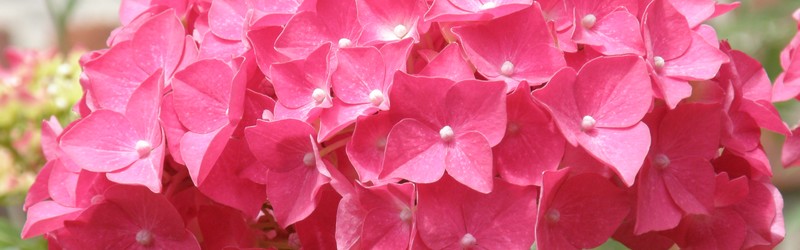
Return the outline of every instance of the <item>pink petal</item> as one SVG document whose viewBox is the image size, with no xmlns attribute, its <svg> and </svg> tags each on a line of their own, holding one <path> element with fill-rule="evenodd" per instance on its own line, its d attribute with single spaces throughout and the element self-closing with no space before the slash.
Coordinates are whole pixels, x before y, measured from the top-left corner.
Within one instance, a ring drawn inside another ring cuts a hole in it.
<svg viewBox="0 0 800 250">
<path fill-rule="evenodd" d="M 659 168 L 648 163 L 648 166 L 643 167 L 637 180 L 637 197 L 635 225 L 633 231 L 634 234 L 639 235 L 653 231 L 660 231 L 670 229 L 675 227 L 679 224 L 683 214 L 681 209 L 670 195 L 664 179 L 664 174 Z"/>
<path fill-rule="evenodd" d="M 331 76 L 331 81 L 334 91 L 339 99 L 345 103 L 350 104 L 358 104 L 371 103 L 370 98 L 371 91 L 378 90 L 387 95 L 388 85 L 385 80 L 386 76 L 386 71 L 383 58 L 379 50 L 373 47 L 358 47 L 356 48 L 344 48 L 336 55 L 339 61 L 338 66 Z"/>
<path fill-rule="evenodd" d="M 158 121 L 161 104 L 163 84 L 163 77 L 161 70 L 157 70 L 154 74 L 147 78 L 133 93 L 130 100 L 126 106 L 125 115 L 135 129 L 140 138 L 144 138 L 154 147 L 161 145 L 162 137 L 162 132 Z"/>
<path fill-rule="evenodd" d="M 283 30 L 281 27 L 271 26 L 263 28 L 250 30 L 247 35 L 251 42 L 259 68 L 265 75 L 269 76 L 270 66 L 274 63 L 285 62 L 289 60 L 289 58 L 276 50 L 274 46 L 275 41 Z"/>
<path fill-rule="evenodd" d="M 419 77 L 397 72 L 394 76 L 394 80 L 390 94 L 390 100 L 394 100 L 392 106 L 392 113 L 400 117 L 405 117 L 414 118 L 430 127 L 439 129 L 445 125 L 447 117 L 445 100 L 449 89 L 456 84 L 450 79 Z"/>
<path fill-rule="evenodd" d="M 351 141 L 346 145 L 346 151 L 349 158 L 359 176 L 361 182 L 375 181 L 382 170 L 381 166 L 383 159 L 388 136 L 394 124 L 387 113 L 377 113 L 379 114 L 360 118 L 357 120 Z"/>
<path fill-rule="evenodd" d="M 474 132 L 467 132 L 457 136 L 454 140 L 455 145 L 448 148 L 446 157 L 445 168 L 448 174 L 461 183 L 481 193 L 490 193 L 493 185 L 491 148 L 485 137 L 478 133 Z"/>
<path fill-rule="evenodd" d="M 555 74 L 551 80 L 544 87 L 533 92 L 534 99 L 543 104 L 552 115 L 558 127 L 569 143 L 574 146 L 577 145 L 577 136 L 581 130 L 580 122 L 581 116 L 575 98 L 563 98 L 564 93 L 574 93 L 577 74 L 572 68 L 564 68 Z"/>
<path fill-rule="evenodd" d="M 211 6 L 208 12 L 208 18 L 211 31 L 219 37 L 229 40 L 241 40 L 242 38 L 245 26 L 245 16 L 248 10 L 248 6 L 245 5 L 245 1 L 237 0 L 224 0 L 211 2 Z"/>
<path fill-rule="evenodd" d="M 141 69 L 150 74 L 159 68 L 163 69 L 166 76 L 171 76 L 174 72 L 180 62 L 184 50 L 185 34 L 183 24 L 181 23 L 174 10 L 169 10 L 154 16 L 140 27 L 132 39 L 133 51 L 133 58 Z"/>
<path fill-rule="evenodd" d="M 182 124 L 192 132 L 203 134 L 219 129 L 229 123 L 228 115 L 230 107 L 233 77 L 234 73 L 228 65 L 221 61 L 210 59 L 196 62 L 185 69 L 175 74 L 173 85 L 174 92 L 173 97 L 175 110 Z"/>
<path fill-rule="evenodd" d="M 371 104 L 358 104 L 352 105 L 343 103 L 337 99 L 333 99 L 333 107 L 323 110 L 320 119 L 319 132 L 318 137 L 320 141 L 325 141 L 336 135 L 340 131 L 353 124 L 359 116 L 373 113 L 378 110 Z"/>
<path fill-rule="evenodd" d="M 109 172 L 124 168 L 140 158 L 136 150 L 136 145 L 139 137 L 127 118 L 116 112 L 105 110 L 99 110 L 78 121 L 62 135 L 60 146 L 67 156 L 83 169 L 98 172 Z"/>
<path fill-rule="evenodd" d="M 392 129 L 388 136 L 386 147 L 386 154 L 382 166 L 381 179 L 404 179 L 418 183 L 431 183 L 440 179 L 444 173 L 446 164 L 447 149 L 438 133 L 419 121 L 408 118 L 397 123 Z"/>
<path fill-rule="evenodd" d="M 565 141 L 552 123 L 552 119 L 545 110 L 533 102 L 529 90 L 528 83 L 521 83 L 517 89 L 507 97 L 508 119 L 508 124 L 502 141 L 493 148 L 494 163 L 501 177 L 512 184 L 521 185 L 541 185 L 541 173 L 546 170 L 556 170 L 564 154 Z M 519 154 L 520 151 L 530 153 Z"/>
<path fill-rule="evenodd" d="M 505 80 L 509 82 L 508 90 L 515 88 L 518 82 L 525 80 L 532 84 L 538 84 L 547 81 L 551 75 L 565 65 L 563 56 L 559 50 L 555 48 L 538 4 L 534 4 L 533 6 L 522 11 L 482 24 L 461 26 L 452 29 L 461 42 L 470 60 L 481 74 L 492 80 Z M 512 71 L 503 75 L 502 68 L 505 63 L 510 62 Z"/>
<path fill-rule="evenodd" d="M 337 210 L 341 197 L 329 188 L 323 188 L 320 193 L 321 199 L 315 211 L 305 219 L 295 224 L 295 228 L 297 232 L 300 243 L 304 248 L 315 249 L 334 249 L 336 246 L 335 234 L 336 230 L 335 224 L 337 217 Z"/>
<path fill-rule="evenodd" d="M 652 45 L 652 53 L 651 57 L 658 56 L 668 61 L 679 57 L 685 53 L 688 55 L 687 50 L 694 40 L 689 26 L 684 16 L 679 13 L 668 0 L 657 0 L 651 2 L 646 8 L 643 20 L 646 35 L 649 41 Z"/>
<path fill-rule="evenodd" d="M 192 132 L 187 132 L 181 139 L 181 154 L 189 171 L 190 177 L 197 187 L 205 180 L 220 155 L 224 149 L 235 127 L 226 126 L 218 129 L 207 134 L 200 134 Z"/>
<path fill-rule="evenodd" d="M 340 39 L 348 39 L 354 46 L 359 40 L 359 36 L 361 32 L 361 26 L 356 19 L 356 1 L 325 0 L 316 0 L 316 11 L 302 12 L 293 16 L 286 25 L 284 30 L 275 42 L 275 49 L 287 54 L 290 57 L 295 59 L 304 58 L 321 45 L 328 42 L 333 43 L 336 48 L 340 47 Z"/>
<path fill-rule="evenodd" d="M 318 192 L 322 186 L 329 182 L 328 178 L 322 175 L 314 167 L 297 167 L 284 172 L 270 171 L 267 177 L 267 196 L 270 202 L 273 206 L 275 219 L 281 227 L 287 227 L 309 216 L 314 210 L 320 198 Z"/>
<path fill-rule="evenodd" d="M 243 213 L 248 218 L 256 218 L 262 206 L 266 199 L 264 186 L 245 180 L 237 175 L 244 165 L 245 166 L 256 160 L 253 154 L 249 151 L 247 143 L 243 140 L 235 139 L 231 139 L 228 145 L 222 153 L 206 179 L 198 188 L 202 193 L 218 202 L 234 208 Z"/>
<path fill-rule="evenodd" d="M 469 131 L 474 131 L 479 133 L 486 138 L 490 146 L 494 146 L 498 144 L 503 136 L 507 118 L 506 111 L 506 86 L 501 82 L 488 82 L 474 80 L 460 82 L 455 85 L 448 91 L 445 103 L 447 110 L 447 118 L 444 125 L 451 126 L 457 135 Z"/>
<path fill-rule="evenodd" d="M 128 167 L 117 171 L 107 173 L 106 175 L 108 179 L 117 183 L 126 184 L 136 184 L 145 186 L 155 193 L 161 192 L 162 183 L 161 185 L 165 151 L 165 146 L 161 145 L 151 151 L 147 158 L 143 158 L 136 161 Z"/>
<path fill-rule="evenodd" d="M 671 60 L 667 60 L 663 69 L 665 75 L 676 77 L 687 80 L 705 80 L 713 78 L 719 70 L 719 66 L 724 63 L 728 62 L 729 59 L 718 49 L 705 42 L 700 36 L 693 32 L 691 34 L 692 39 L 691 44 L 683 55 Z"/>
<path fill-rule="evenodd" d="M 452 43 L 443 49 L 419 74 L 425 76 L 446 78 L 456 81 L 472 80 L 475 79 L 473 70 L 467 62 L 462 54 L 460 46 L 456 43 Z"/>
<path fill-rule="evenodd" d="M 611 166 L 612 170 L 614 170 L 627 186 L 631 186 L 646 156 L 650 146 L 649 128 L 642 123 L 638 123 L 631 127 L 623 129 L 615 129 L 597 128 L 595 133 L 582 135 L 578 137 L 579 143 L 596 158 Z"/>
<path fill-rule="evenodd" d="M 274 88 L 279 102 L 289 108 L 293 109 L 301 107 L 308 104 L 315 104 L 315 100 L 311 97 L 315 89 L 322 89 L 327 96 L 320 102 L 315 105 L 324 105 L 330 102 L 329 91 L 329 69 L 328 62 L 330 47 L 332 47 L 328 44 L 321 46 L 312 53 L 305 59 L 291 61 L 286 63 L 273 64 L 270 70 L 270 74 L 273 78 Z"/>
<path fill-rule="evenodd" d="M 151 74 L 142 69 L 137 65 L 135 60 L 131 60 L 130 55 L 135 54 L 133 46 L 133 42 L 121 42 L 105 52 L 103 55 L 89 62 L 84 65 L 85 72 L 88 78 L 97 83 L 90 86 L 91 93 L 100 108 L 113 110 L 121 113 L 125 111 L 125 106 L 131 95 L 139 84 Z"/>
<path fill-rule="evenodd" d="M 577 105 L 582 114 L 592 116 L 596 121 L 596 127 L 627 127 L 633 125 L 639 121 L 649 109 L 652 101 L 652 90 L 646 71 L 645 63 L 639 58 L 634 56 L 621 56 L 617 57 L 602 57 L 589 61 L 578 73 L 575 88 L 575 96 Z M 579 122 L 582 117 L 572 118 Z"/>
<path fill-rule="evenodd" d="M 712 105 L 685 103 L 668 113 L 663 119 L 657 131 L 658 135 L 657 140 L 654 140 L 654 153 L 663 153 L 671 158 L 676 157 L 698 156 L 704 159 L 709 160 L 715 157 L 719 154 L 720 135 L 721 125 L 721 108 L 717 105 Z"/>
<path fill-rule="evenodd" d="M 432 3 L 431 9 L 425 14 L 425 20 L 429 22 L 433 21 L 440 22 L 472 21 L 487 20 L 501 17 L 516 12 L 533 4 L 531 0 L 490 1 L 482 3 L 478 1 L 466 0 L 437 0 Z"/>
<path fill-rule="evenodd" d="M 645 50 L 643 41 L 639 27 L 639 23 L 636 17 L 627 11 L 619 10 L 602 17 L 598 17 L 595 25 L 589 29 L 585 29 L 580 25 L 576 25 L 577 28 L 572 38 L 577 42 L 592 45 L 598 51 L 605 55 L 616 55 L 627 54 L 644 55 Z M 582 16 L 576 16 L 575 23 L 581 23 Z"/>
<path fill-rule="evenodd" d="M 25 239 L 44 234 L 64 227 L 64 221 L 73 219 L 79 215 L 85 209 L 79 208 L 65 207 L 53 201 L 41 201 L 30 207 L 27 212 L 28 216 L 22 230 L 21 237 Z"/>
<path fill-rule="evenodd" d="M 255 127 L 250 127 L 245 130 L 245 135 L 251 150 L 257 159 L 271 170 L 279 172 L 289 171 L 295 168 L 306 168 L 304 161 L 307 153 L 313 153 L 315 152 L 308 138 L 314 134 L 314 129 L 306 123 L 298 120 L 292 120 L 290 119 L 271 122 L 258 122 Z"/>
<path fill-rule="evenodd" d="M 382 43 L 400 40 L 410 37 L 413 37 L 415 41 L 419 41 L 419 33 L 416 29 L 427 30 L 427 27 L 418 27 L 420 20 L 427 8 L 427 2 L 420 0 L 357 0 L 356 3 L 359 22 L 365 25 L 359 41 L 360 44 L 369 44 Z M 394 30 L 399 25 L 403 25 L 406 30 L 405 34 L 395 34 Z"/>
<path fill-rule="evenodd" d="M 543 192 L 538 212 L 539 217 L 536 230 L 538 248 L 556 248 L 560 249 L 579 248 L 591 248 L 601 245 L 612 235 L 629 211 L 629 201 L 623 190 L 617 187 L 602 177 L 591 174 L 582 174 L 559 181 L 568 170 L 557 172 L 545 172 Z M 556 183 L 549 182 L 548 179 L 555 179 Z"/>
</svg>

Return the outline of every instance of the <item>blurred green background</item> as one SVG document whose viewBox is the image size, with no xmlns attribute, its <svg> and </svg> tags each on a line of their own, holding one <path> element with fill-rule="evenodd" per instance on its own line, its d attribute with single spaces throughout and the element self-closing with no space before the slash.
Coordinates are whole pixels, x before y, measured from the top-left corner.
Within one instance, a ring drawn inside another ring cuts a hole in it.
<svg viewBox="0 0 800 250">
<path fill-rule="evenodd" d="M 33 49 L 31 64 L 22 72 L 8 68 L 13 61 L 0 54 L 0 108 L 0 250 L 11 249 L 44 249 L 46 245 L 41 239 L 23 241 L 19 239 L 19 230 L 24 218 L 20 205 L 37 169 L 44 163 L 38 145 L 38 132 L 41 121 L 55 115 L 64 124 L 75 117 L 68 108 L 81 96 L 77 80 L 79 69 L 77 62 L 78 55 L 83 51 L 102 48 L 109 33 L 117 24 L 116 15 L 120 0 L 0 0 L 0 52 L 9 47 Z M 745 52 L 761 62 L 773 80 L 782 70 L 779 64 L 779 53 L 797 31 L 797 25 L 790 14 L 800 6 L 800 0 L 744 0 L 740 7 L 732 12 L 712 20 L 709 24 L 716 28 L 720 39 L 727 39 L 734 48 Z M 765 130 L 762 139 L 774 171 L 773 181 L 783 194 L 785 201 L 786 239 L 777 249 L 800 249 L 800 167 L 784 169 L 780 162 L 780 153 L 783 137 Z M 793 128 L 800 120 L 800 103 L 793 100 L 776 104 L 785 122 Z M 610 242 L 599 249 L 624 249 L 619 243 Z M 23 76 L 15 80 L 8 75 Z"/>
</svg>

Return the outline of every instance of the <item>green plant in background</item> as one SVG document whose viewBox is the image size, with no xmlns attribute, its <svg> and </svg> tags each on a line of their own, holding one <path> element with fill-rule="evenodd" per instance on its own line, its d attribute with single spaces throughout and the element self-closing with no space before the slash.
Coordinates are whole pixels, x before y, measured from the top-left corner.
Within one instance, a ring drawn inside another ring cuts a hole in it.
<svg viewBox="0 0 800 250">
<path fill-rule="evenodd" d="M 8 50 L 7 54 L 12 65 L 7 69 L 0 69 L 0 206 L 5 207 L 5 211 L 0 211 L 0 248 L 13 246 L 23 249 L 37 248 L 42 245 L 34 241 L 24 242 L 19 239 L 19 229 L 24 220 L 21 207 L 28 189 L 34 180 L 36 173 L 45 162 L 40 145 L 40 132 L 42 120 L 54 117 L 64 125 L 77 118 L 71 108 L 80 98 L 82 94 L 79 82 L 80 72 L 78 61 L 81 52 L 75 51 L 63 57 L 54 52 L 43 52 Z"/>
</svg>

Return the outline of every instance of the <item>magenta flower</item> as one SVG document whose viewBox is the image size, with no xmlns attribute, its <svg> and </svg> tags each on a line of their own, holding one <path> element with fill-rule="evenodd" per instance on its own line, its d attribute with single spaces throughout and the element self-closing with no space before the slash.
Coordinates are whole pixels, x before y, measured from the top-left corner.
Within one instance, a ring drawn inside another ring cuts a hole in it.
<svg viewBox="0 0 800 250">
<path fill-rule="evenodd" d="M 538 4 L 534 4 L 533 6 L 510 15 L 477 25 L 466 25 L 453 28 L 453 32 L 461 41 L 468 56 L 479 72 L 490 80 L 498 80 L 507 82 L 509 92 L 515 88 L 520 81 L 527 81 L 533 86 L 547 81 L 556 71 L 565 66 L 563 55 L 555 46 Z"/>
<path fill-rule="evenodd" d="M 158 123 L 159 109 L 163 85 L 163 75 L 158 71 L 142 83 L 132 95 L 130 101 L 126 106 L 124 114 L 109 110 L 98 110 L 83 118 L 73 126 L 65 131 L 60 140 L 60 147 L 69 158 L 82 169 L 95 172 L 103 172 L 112 181 L 119 183 L 144 185 L 154 192 L 160 192 L 162 171 L 165 152 L 165 145 L 162 130 Z M 84 157 L 91 154 L 95 157 Z"/>
<path fill-rule="evenodd" d="M 381 186 L 376 186 L 367 188 L 356 185 L 355 193 L 345 196 L 339 206 L 339 211 L 336 217 L 336 234 L 337 248 L 342 249 L 364 248 L 383 249 L 397 249 L 408 248 L 414 234 L 416 234 L 414 221 L 414 202 L 416 195 L 414 186 L 410 184 L 388 184 Z"/>
<path fill-rule="evenodd" d="M 456 180 L 482 193 L 489 193 L 492 189 L 492 158 L 491 147 L 498 144 L 503 135 L 506 122 L 505 109 L 505 85 L 499 82 L 466 81 L 455 83 L 446 79 L 413 77 L 399 72 L 395 77 L 394 86 L 389 98 L 394 100 L 392 110 L 398 117 L 408 117 L 395 124 L 388 136 L 382 171 L 380 175 L 381 179 L 401 178 L 419 183 L 430 183 L 439 180 L 445 171 Z"/>
<path fill-rule="evenodd" d="M 505 16 L 523 9 L 533 4 L 531 0 L 434 0 L 425 16 L 425 21 L 451 22 L 480 21 L 493 19 Z"/>
<path fill-rule="evenodd" d="M 420 185 L 417 218 L 417 226 L 421 243 L 432 249 L 489 249 L 497 247 L 508 249 L 529 248 L 534 241 L 534 228 L 530 226 L 536 224 L 536 216 L 535 212 L 537 188 L 529 186 L 517 186 L 498 180 L 491 193 L 484 194 L 464 186 L 448 177 L 444 177 L 441 181 L 433 184 Z"/>
<path fill-rule="evenodd" d="M 588 45 L 605 55 L 618 55 L 630 53 L 637 55 L 644 55 L 645 49 L 639 27 L 639 21 L 637 18 L 639 1 L 629 0 L 603 0 L 595 1 L 567 0 L 566 3 L 566 9 L 567 13 L 574 13 L 573 18 L 573 31 L 572 38 L 576 43 Z"/>
<path fill-rule="evenodd" d="M 533 92 L 535 98 L 545 104 L 552 113 L 556 123 L 570 144 L 582 146 L 594 157 L 610 166 L 622 179 L 627 185 L 631 185 L 643 162 L 650 145 L 649 129 L 640 121 L 651 105 L 651 89 L 644 62 L 636 56 L 599 57 L 588 62 L 577 73 L 569 68 L 562 70 L 543 88 Z"/>
</svg>

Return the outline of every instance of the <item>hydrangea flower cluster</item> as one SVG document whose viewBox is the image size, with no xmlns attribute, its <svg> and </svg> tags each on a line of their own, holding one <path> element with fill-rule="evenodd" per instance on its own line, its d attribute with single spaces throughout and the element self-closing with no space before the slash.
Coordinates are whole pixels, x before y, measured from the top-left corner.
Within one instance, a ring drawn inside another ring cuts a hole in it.
<svg viewBox="0 0 800 250">
<path fill-rule="evenodd" d="M 120 11 L 122 25 L 108 38 L 109 49 L 87 53 L 82 59 L 84 97 L 75 108 L 82 118 L 64 127 L 53 121 L 44 122 L 43 145 L 48 160 L 24 204 L 29 216 L 22 236 L 45 235 L 52 245 L 68 249 L 143 248 L 185 249 L 262 248 L 349 249 L 529 249 L 577 249 L 597 247 L 611 238 L 635 249 L 697 248 L 756 249 L 775 247 L 783 238 L 782 197 L 769 180 L 772 173 L 759 139 L 762 128 L 790 135 L 772 104 L 774 89 L 759 62 L 719 41 L 713 28 L 702 23 L 738 6 L 707 0 L 292 0 L 270 1 L 230 0 L 125 0 Z"/>
</svg>

